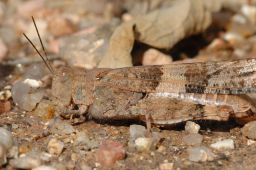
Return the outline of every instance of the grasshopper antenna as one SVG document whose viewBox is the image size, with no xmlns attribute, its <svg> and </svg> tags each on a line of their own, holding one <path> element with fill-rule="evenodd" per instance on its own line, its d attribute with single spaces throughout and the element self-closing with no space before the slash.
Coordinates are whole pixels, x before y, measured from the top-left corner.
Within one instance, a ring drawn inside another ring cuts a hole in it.
<svg viewBox="0 0 256 170">
<path fill-rule="evenodd" d="M 36 30 L 38 36 L 40 41 L 41 46 L 44 52 L 45 57 L 49 67 L 50 67 L 52 74 L 54 72 L 52 67 L 49 61 L 48 56 L 44 47 L 41 37 L 39 33 L 38 28 L 35 21 L 34 17 L 32 15 L 32 20 Z"/>
<path fill-rule="evenodd" d="M 27 36 L 24 32 L 23 34 L 28 41 L 33 47 L 42 59 L 49 70 L 53 75 L 54 73 L 52 69 L 49 65 L 45 59 L 41 54 L 34 44 Z"/>
<path fill-rule="evenodd" d="M 43 57 L 32 41 L 28 38 L 26 34 L 24 32 L 23 34 L 28 41 L 33 47 L 42 59 L 49 70 L 53 75 L 54 73 L 54 71 L 50 63 L 49 64 L 49 59 L 48 59 L 46 51 L 42 42 L 41 36 L 40 35 L 35 21 L 33 16 L 32 15 L 32 20 L 34 25 L 36 29 L 37 34 L 39 38 L 41 46 L 44 52 L 45 58 Z"/>
</svg>

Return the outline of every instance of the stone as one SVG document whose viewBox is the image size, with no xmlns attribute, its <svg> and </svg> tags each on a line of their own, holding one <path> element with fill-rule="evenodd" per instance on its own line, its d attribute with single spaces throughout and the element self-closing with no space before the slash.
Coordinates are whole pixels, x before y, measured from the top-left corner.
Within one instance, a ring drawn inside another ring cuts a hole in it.
<svg viewBox="0 0 256 170">
<path fill-rule="evenodd" d="M 30 155 L 26 155 L 15 159 L 10 160 L 10 164 L 13 168 L 20 169 L 32 169 L 40 166 L 41 165 L 41 161 L 39 157 L 40 156 Z"/>
<path fill-rule="evenodd" d="M 53 155 L 57 155 L 57 156 L 61 154 L 64 148 L 64 143 L 55 138 L 54 138 L 50 140 L 47 147 L 48 152 Z"/>
<path fill-rule="evenodd" d="M 12 92 L 13 101 L 22 109 L 28 111 L 32 111 L 40 101 L 43 98 L 44 92 L 43 90 L 37 89 L 37 88 L 38 83 L 34 83 L 37 81 L 36 80 L 34 81 L 30 79 L 24 79 L 26 80 L 22 80 L 18 81 L 14 84 L 11 92 Z"/>
<path fill-rule="evenodd" d="M 165 163 L 161 163 L 159 166 L 159 169 L 162 170 L 172 170 L 173 168 L 173 163 L 167 163 L 169 162 Z"/>
<path fill-rule="evenodd" d="M 74 144 L 75 146 L 80 148 L 81 149 L 86 150 L 90 150 L 95 148 L 98 147 L 98 142 L 94 140 L 90 140 L 88 136 L 85 132 L 79 132 L 76 134 L 76 138 L 74 140 Z"/>
<path fill-rule="evenodd" d="M 226 140 L 222 140 L 217 142 L 210 145 L 211 147 L 218 150 L 225 149 L 234 149 L 235 148 L 233 139 L 224 139 Z"/>
<path fill-rule="evenodd" d="M 256 141 L 254 140 L 249 139 L 248 141 L 247 139 L 247 145 L 249 145 L 247 146 L 252 145 L 256 143 Z"/>
<path fill-rule="evenodd" d="M 54 106 L 52 101 L 48 100 L 42 99 L 38 104 L 34 111 L 32 112 L 36 115 L 44 119 L 45 120 L 49 120 L 54 118 L 56 109 Z"/>
<path fill-rule="evenodd" d="M 183 142 L 187 145 L 196 146 L 194 145 L 199 145 L 201 144 L 203 140 L 203 136 L 199 134 L 195 134 L 195 133 L 193 134 L 189 134 L 183 137 Z"/>
<path fill-rule="evenodd" d="M 256 121 L 252 121 L 250 122 L 246 124 L 245 124 L 241 131 L 242 131 L 243 136 L 245 136 L 249 138 L 250 139 L 256 140 Z"/>
<path fill-rule="evenodd" d="M 135 141 L 135 146 L 137 150 L 142 152 L 145 151 L 150 151 L 151 148 L 153 144 L 153 139 L 151 138 L 139 137 L 141 138 L 137 138 Z"/>
<path fill-rule="evenodd" d="M 194 133 L 198 133 L 200 129 L 200 125 L 197 124 L 191 121 L 187 121 L 185 127 L 185 131 L 192 134 Z"/>
<path fill-rule="evenodd" d="M 104 167 L 110 167 L 114 165 L 116 161 L 121 160 L 125 158 L 125 151 L 124 146 L 120 143 L 115 141 L 109 140 L 105 140 L 107 141 L 103 141 L 103 142 L 100 146 L 96 153 L 96 160 Z"/>
<path fill-rule="evenodd" d="M 10 101 L 1 101 L 0 99 L 0 114 L 3 113 L 7 112 L 11 110 L 11 105 Z"/>
<path fill-rule="evenodd" d="M 0 127 L 0 144 L 7 150 L 9 150 L 13 145 L 13 138 L 11 132 L 7 130 L 4 128 Z"/>
<path fill-rule="evenodd" d="M 67 122 L 64 121 L 59 119 L 55 119 L 51 121 L 49 126 L 51 127 L 50 130 L 51 133 L 61 135 L 65 135 L 63 134 L 68 135 L 74 133 L 75 131 L 74 127 Z"/>
<path fill-rule="evenodd" d="M 256 22 L 256 7 L 253 5 L 249 5 L 245 4 L 243 5 L 242 5 L 241 9 L 241 13 L 245 16 L 246 16 L 247 19 L 253 24 L 255 24 Z"/>
<path fill-rule="evenodd" d="M 216 157 L 214 153 L 208 148 L 204 146 L 202 146 L 198 147 L 188 148 L 187 150 L 189 157 L 188 159 L 191 161 L 196 162 L 202 162 L 215 160 L 213 159 Z"/>
<path fill-rule="evenodd" d="M 143 54 L 142 65 L 159 65 L 170 64 L 172 63 L 172 59 L 171 56 L 165 54 L 155 49 L 151 48 L 152 49 L 149 49 Z"/>
<path fill-rule="evenodd" d="M 146 128 L 144 126 L 140 125 L 131 125 L 129 130 L 130 134 L 130 137 L 131 141 L 135 141 L 137 138 L 141 137 L 145 137 L 146 132 Z"/>
</svg>

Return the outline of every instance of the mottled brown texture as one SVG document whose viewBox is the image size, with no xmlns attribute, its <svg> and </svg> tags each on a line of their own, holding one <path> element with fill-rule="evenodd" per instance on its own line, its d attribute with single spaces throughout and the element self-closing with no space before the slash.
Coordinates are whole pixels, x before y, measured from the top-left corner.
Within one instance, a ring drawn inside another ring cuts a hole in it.
<svg viewBox="0 0 256 170">
<path fill-rule="evenodd" d="M 133 119 L 145 121 L 147 114 L 154 124 L 171 124 L 189 120 L 205 119 L 220 120 L 226 120 L 230 117 L 241 119 L 250 117 L 249 120 L 255 116 L 256 111 L 254 102 L 249 98 L 243 94 L 251 93 L 256 91 L 255 83 L 255 59 L 242 59 L 244 60 L 215 62 L 175 64 L 154 66 L 147 66 L 131 67 L 115 69 L 94 69 L 87 72 L 81 69 L 75 69 L 63 68 L 58 71 L 53 80 L 53 94 L 57 100 L 57 104 L 66 108 L 66 113 L 73 113 L 78 112 L 83 113 L 87 112 L 91 116 L 97 119 L 121 120 L 126 119 Z M 216 107 L 216 109 L 211 109 L 207 106 Z"/>
<path fill-rule="evenodd" d="M 136 92 L 140 92 L 153 93 L 157 92 L 184 93 L 195 93 L 228 94 L 243 94 L 256 92 L 255 75 L 256 77 L 256 59 L 246 59 L 242 60 L 217 62 L 194 63 L 162 65 L 154 66 L 132 67 L 110 70 L 104 77 L 98 80 L 99 84 Z M 157 88 L 152 88 L 158 84 Z"/>
</svg>

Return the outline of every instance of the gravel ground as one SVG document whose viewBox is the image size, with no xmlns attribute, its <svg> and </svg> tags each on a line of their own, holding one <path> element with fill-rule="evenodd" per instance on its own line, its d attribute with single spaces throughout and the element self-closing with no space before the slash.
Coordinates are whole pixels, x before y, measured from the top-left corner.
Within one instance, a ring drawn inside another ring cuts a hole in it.
<svg viewBox="0 0 256 170">
<path fill-rule="evenodd" d="M 146 1 L 105 0 L 93 1 L 29 0 L 5 1 L 0 1 L 0 165 L 1 169 L 22 169 L 47 170 L 78 169 L 82 170 L 99 169 L 206 169 L 256 169 L 255 161 L 256 157 L 256 122 L 249 118 L 246 125 L 236 120 L 221 121 L 202 120 L 185 122 L 163 127 L 153 125 L 149 134 L 144 123 L 136 120 L 122 121 L 111 120 L 107 121 L 90 119 L 80 123 L 74 123 L 76 119 L 65 119 L 57 114 L 50 99 L 51 79 L 46 67 L 22 34 L 26 33 L 35 44 L 40 48 L 40 43 L 30 16 L 34 16 L 42 39 L 49 54 L 51 65 L 55 68 L 68 65 L 73 67 L 78 66 L 88 69 L 97 67 L 108 46 L 111 34 L 120 23 L 133 19 L 138 13 L 143 14 L 147 13 Z M 174 61 L 178 63 L 182 60 L 187 62 L 228 60 L 254 57 L 256 52 L 255 26 L 256 22 L 256 8 L 253 2 L 245 1 L 213 14 L 213 21 L 211 26 L 204 32 L 187 38 L 181 41 L 170 50 L 164 50 L 154 49 L 144 44 L 136 43 L 132 52 L 135 65 L 169 64 Z M 254 95 L 249 96 L 254 99 Z"/>
</svg>

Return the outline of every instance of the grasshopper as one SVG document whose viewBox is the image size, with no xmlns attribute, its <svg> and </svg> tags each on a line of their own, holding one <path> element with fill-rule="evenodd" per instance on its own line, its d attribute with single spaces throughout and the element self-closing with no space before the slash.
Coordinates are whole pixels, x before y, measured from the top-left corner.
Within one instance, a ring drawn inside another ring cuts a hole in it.
<svg viewBox="0 0 256 170">
<path fill-rule="evenodd" d="M 55 69 L 50 65 L 46 52 L 44 58 L 25 34 L 24 35 L 36 50 L 41 57 L 53 76 L 52 85 L 52 93 L 53 99 L 59 109 L 57 110 L 65 117 L 70 114 L 82 117 L 90 117 L 101 120 L 120 120 L 133 119 L 145 121 L 149 124 L 168 125 L 189 120 L 209 119 L 222 121 L 227 120 L 231 117 L 244 121 L 254 120 L 256 111 L 254 102 L 245 95 L 256 92 L 256 59 L 245 59 L 233 61 L 176 64 L 152 66 L 139 66 L 114 69 L 105 68 L 98 68 L 87 71 L 83 69 L 79 68 L 64 67 Z M 32 16 L 43 50 L 45 50 L 34 20 Z"/>
</svg>

